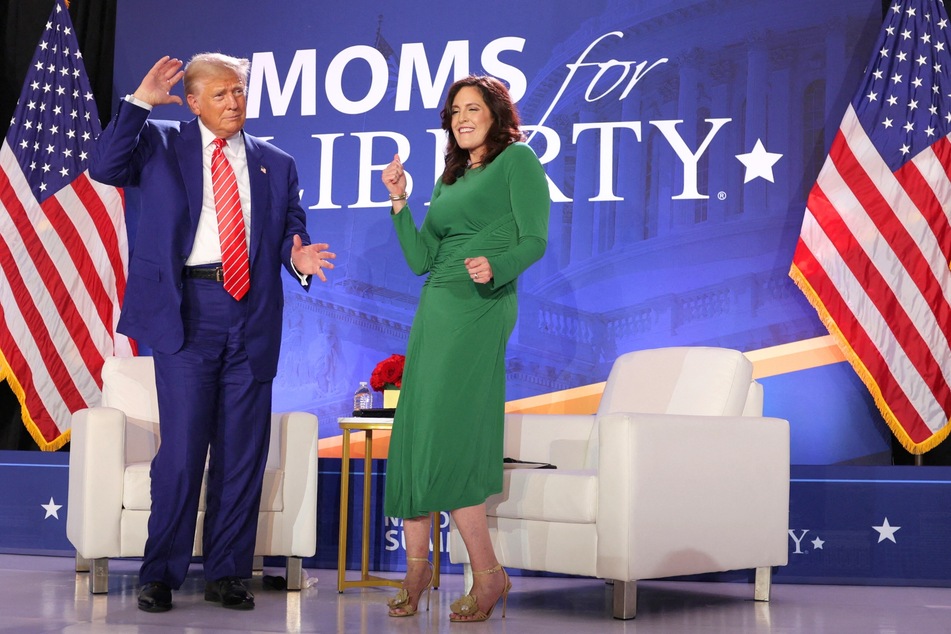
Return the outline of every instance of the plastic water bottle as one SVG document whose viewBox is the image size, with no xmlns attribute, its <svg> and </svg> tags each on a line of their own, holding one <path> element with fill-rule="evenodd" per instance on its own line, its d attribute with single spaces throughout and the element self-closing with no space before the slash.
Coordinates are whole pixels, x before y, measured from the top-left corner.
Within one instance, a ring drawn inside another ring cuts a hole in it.
<svg viewBox="0 0 951 634">
<path fill-rule="evenodd" d="M 360 386 L 356 391 L 354 395 L 354 400 L 353 407 L 354 411 L 368 409 L 372 408 L 372 394 L 366 382 L 360 382 Z"/>
</svg>

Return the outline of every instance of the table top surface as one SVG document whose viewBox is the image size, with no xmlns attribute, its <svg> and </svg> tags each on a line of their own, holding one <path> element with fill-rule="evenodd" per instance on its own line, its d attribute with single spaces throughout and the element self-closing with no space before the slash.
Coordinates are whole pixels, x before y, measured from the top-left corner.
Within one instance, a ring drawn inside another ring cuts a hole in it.
<svg viewBox="0 0 951 634">
<path fill-rule="evenodd" d="M 393 418 L 354 417 L 339 417 L 338 424 L 341 429 L 363 431 L 372 430 L 391 429 L 393 422 Z"/>
</svg>

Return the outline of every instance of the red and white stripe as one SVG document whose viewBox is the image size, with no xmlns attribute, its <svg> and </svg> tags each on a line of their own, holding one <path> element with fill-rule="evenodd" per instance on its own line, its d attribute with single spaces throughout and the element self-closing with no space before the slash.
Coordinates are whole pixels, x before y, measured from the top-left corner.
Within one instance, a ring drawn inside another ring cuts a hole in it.
<svg viewBox="0 0 951 634">
<path fill-rule="evenodd" d="M 250 283 L 248 251 L 244 221 L 236 178 L 232 167 L 223 153 L 224 139 L 216 139 L 212 160 L 212 184 L 217 214 L 224 278 L 224 289 L 232 295 L 236 300 L 240 300 L 248 291 Z"/>
<path fill-rule="evenodd" d="M 5 361 L 0 366 L 22 402 L 25 422 L 42 449 L 55 449 L 67 441 L 71 412 L 100 403 L 101 394 L 101 369 L 105 356 L 133 354 L 129 340 L 115 332 L 125 286 L 128 248 L 121 193 L 118 189 L 93 182 L 85 173 L 41 204 L 35 199 L 6 140 L 0 148 L 0 345 Z"/>
<path fill-rule="evenodd" d="M 810 196 L 790 274 L 816 307 L 871 392 L 890 427 L 905 447 L 918 454 L 946 438 L 951 410 L 951 320 L 951 223 L 947 212 L 951 204 L 951 140 L 942 138 L 893 173 L 883 162 L 850 105 Z"/>
</svg>

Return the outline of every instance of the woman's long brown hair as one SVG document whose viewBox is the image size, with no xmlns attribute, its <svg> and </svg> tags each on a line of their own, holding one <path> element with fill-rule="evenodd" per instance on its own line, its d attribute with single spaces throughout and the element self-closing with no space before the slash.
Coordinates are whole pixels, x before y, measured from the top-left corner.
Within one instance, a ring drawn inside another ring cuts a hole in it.
<svg viewBox="0 0 951 634">
<path fill-rule="evenodd" d="M 453 102 L 459 90 L 466 86 L 475 87 L 479 89 L 486 104 L 492 115 L 493 121 L 485 140 L 486 152 L 481 165 L 486 166 L 509 145 L 523 139 L 518 112 L 504 84 L 494 77 L 471 75 L 455 82 L 450 86 L 444 106 L 441 112 L 441 127 L 449 134 L 445 156 L 445 167 L 442 177 L 442 182 L 449 186 L 465 173 L 469 158 L 468 151 L 459 147 L 451 128 Z"/>
</svg>

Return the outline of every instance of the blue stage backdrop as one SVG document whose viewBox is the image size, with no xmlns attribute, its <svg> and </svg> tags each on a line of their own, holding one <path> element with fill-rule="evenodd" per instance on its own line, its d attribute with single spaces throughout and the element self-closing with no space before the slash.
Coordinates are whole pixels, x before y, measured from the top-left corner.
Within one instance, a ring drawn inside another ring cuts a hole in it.
<svg viewBox="0 0 951 634">
<path fill-rule="evenodd" d="M 412 180 L 411 208 L 420 223 L 441 166 L 444 140 L 438 114 L 448 84 L 467 73 L 488 73 L 505 80 L 518 101 L 526 132 L 548 175 L 552 206 L 548 252 L 520 281 L 520 318 L 507 357 L 509 399 L 603 381 L 616 355 L 635 349 L 672 345 L 719 345 L 746 351 L 826 334 L 815 313 L 787 276 L 807 197 L 873 45 L 883 15 L 879 0 L 806 0 L 799 2 L 677 0 L 661 3 L 638 0 L 483 2 L 458 10 L 442 3 L 351 0 L 346 3 L 165 0 L 161 6 L 126 2 L 119 5 L 115 99 L 131 91 L 157 58 L 166 54 L 186 59 L 196 51 L 217 50 L 251 58 L 248 129 L 296 156 L 310 234 L 339 254 L 329 282 L 304 293 L 287 279 L 283 350 L 275 390 L 275 408 L 309 410 L 320 416 L 322 437 L 337 435 L 336 418 L 349 412 L 353 390 L 381 359 L 404 350 L 422 282 L 406 267 L 393 232 L 379 172 L 398 151 Z M 839 364 L 830 378 L 862 405 L 836 414 L 870 428 L 875 452 L 888 443 L 880 419 L 847 365 Z M 808 453 L 834 421 L 809 421 L 816 434 L 793 462 L 841 462 L 852 455 Z M 163 106 L 152 116 L 179 119 L 191 118 L 185 107 Z M 787 385 L 788 401 L 802 400 L 800 391 Z M 767 392 L 767 413 L 790 417 L 772 407 Z"/>
</svg>

